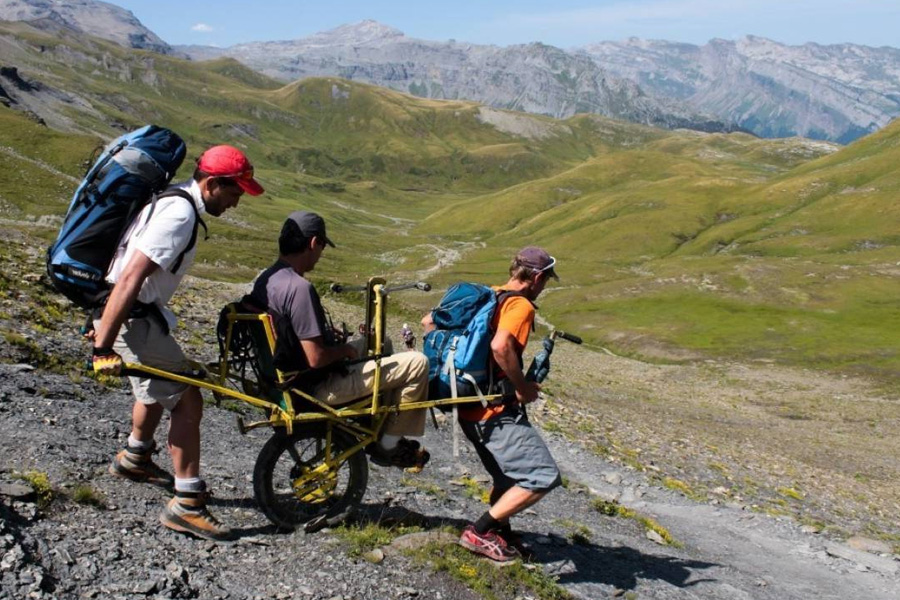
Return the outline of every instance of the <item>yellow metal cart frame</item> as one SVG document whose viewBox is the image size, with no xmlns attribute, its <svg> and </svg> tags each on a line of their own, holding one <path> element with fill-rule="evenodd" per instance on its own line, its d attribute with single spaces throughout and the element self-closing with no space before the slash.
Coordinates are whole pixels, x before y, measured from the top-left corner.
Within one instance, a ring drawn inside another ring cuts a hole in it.
<svg viewBox="0 0 900 600">
<path fill-rule="evenodd" d="M 308 532 L 343 520 L 362 501 L 368 477 L 368 463 L 362 450 L 379 438 L 383 425 L 390 414 L 402 411 L 499 400 L 497 395 L 438 399 L 393 406 L 384 405 L 380 392 L 381 358 L 384 353 L 387 297 L 391 291 L 413 287 L 413 284 L 388 289 L 384 279 L 375 277 L 359 288 L 366 295 L 366 319 L 363 327 L 367 340 L 367 356 L 375 362 L 374 387 L 371 394 L 339 407 L 332 406 L 294 385 L 299 374 L 282 372 L 273 366 L 276 338 L 269 315 L 242 312 L 236 304 L 227 305 L 224 315 L 227 322 L 219 362 L 197 376 L 170 372 L 130 362 L 124 366 L 128 373 L 172 380 L 208 390 L 218 399 L 231 398 L 264 410 L 268 418 L 247 423 L 239 416 L 237 425 L 242 433 L 264 427 L 273 428 L 273 434 L 259 454 L 254 471 L 254 493 L 261 508 L 275 525 L 289 530 L 302 524 Z M 248 356 L 235 357 L 232 348 L 236 335 L 251 340 Z"/>
</svg>

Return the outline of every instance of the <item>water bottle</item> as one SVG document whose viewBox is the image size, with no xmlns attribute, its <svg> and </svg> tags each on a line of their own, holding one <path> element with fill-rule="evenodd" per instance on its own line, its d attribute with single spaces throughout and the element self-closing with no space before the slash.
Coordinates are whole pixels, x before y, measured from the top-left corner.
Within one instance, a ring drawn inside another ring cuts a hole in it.
<svg viewBox="0 0 900 600">
<path fill-rule="evenodd" d="M 550 356 L 553 350 L 555 342 L 553 337 L 547 337 L 542 341 L 543 347 L 534 357 L 526 373 L 526 380 L 541 383 L 546 378 L 549 373 L 550 367 Z"/>
</svg>

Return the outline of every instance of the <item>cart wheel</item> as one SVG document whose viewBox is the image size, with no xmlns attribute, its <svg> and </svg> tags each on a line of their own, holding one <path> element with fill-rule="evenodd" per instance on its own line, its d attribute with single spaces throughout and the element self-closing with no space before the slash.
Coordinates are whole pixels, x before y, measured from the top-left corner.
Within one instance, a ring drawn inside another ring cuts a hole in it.
<svg viewBox="0 0 900 600">
<path fill-rule="evenodd" d="M 291 436 L 278 429 L 260 451 L 254 470 L 254 493 L 258 503 L 269 520 L 278 527 L 290 530 L 314 520 L 321 523 L 334 524 L 348 517 L 361 501 L 365 493 L 368 475 L 368 464 L 364 453 L 359 451 L 346 458 L 343 463 L 329 466 L 326 461 L 326 439 L 324 427 L 304 427 L 295 429 Z M 335 457 L 356 445 L 356 440 L 347 434 L 337 430 L 332 430 L 330 456 Z"/>
</svg>

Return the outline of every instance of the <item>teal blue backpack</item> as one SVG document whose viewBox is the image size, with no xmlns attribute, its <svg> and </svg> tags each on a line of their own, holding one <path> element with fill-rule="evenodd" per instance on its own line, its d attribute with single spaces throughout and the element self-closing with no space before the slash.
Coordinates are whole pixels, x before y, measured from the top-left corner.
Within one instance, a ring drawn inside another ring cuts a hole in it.
<svg viewBox="0 0 900 600">
<path fill-rule="evenodd" d="M 489 388 L 493 380 L 490 344 L 494 333 L 491 324 L 496 308 L 508 297 L 522 295 L 518 292 L 507 291 L 497 292 L 487 286 L 471 283 L 458 283 L 449 288 L 438 305 L 431 313 L 436 329 L 425 335 L 423 342 L 423 351 L 429 360 L 429 397 L 433 399 L 479 395 L 490 392 Z"/>
</svg>

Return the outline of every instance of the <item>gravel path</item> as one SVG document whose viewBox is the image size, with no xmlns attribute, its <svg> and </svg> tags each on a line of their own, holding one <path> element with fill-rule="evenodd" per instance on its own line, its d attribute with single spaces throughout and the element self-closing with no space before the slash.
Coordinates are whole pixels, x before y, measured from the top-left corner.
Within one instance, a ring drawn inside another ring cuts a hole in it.
<svg viewBox="0 0 900 600">
<path fill-rule="evenodd" d="M 234 414 L 210 408 L 204 419 L 204 472 L 216 492 L 213 504 L 216 513 L 239 531 L 239 541 L 227 545 L 199 541 L 162 529 L 156 520 L 167 494 L 149 486 L 124 482 L 105 473 L 109 458 L 128 433 L 128 392 L 104 389 L 85 378 L 76 386 L 67 375 L 50 374 L 24 365 L 3 365 L 0 369 L 0 454 L 6 472 L 44 471 L 58 494 L 48 507 L 37 512 L 33 503 L 4 498 L 0 598 L 133 598 L 469 598 L 477 596 L 444 575 L 413 567 L 406 557 L 392 555 L 378 566 L 349 556 L 336 537 L 327 531 L 312 535 L 276 533 L 254 506 L 250 480 L 253 461 L 266 436 L 264 431 L 241 437 L 233 426 Z M 802 532 L 796 523 L 730 507 L 694 503 L 672 491 L 652 486 L 642 473 L 600 461 L 556 434 L 548 439 L 570 482 L 515 522 L 536 549 L 540 565 L 578 598 L 601 598 L 632 591 L 642 598 L 896 598 L 900 583 L 895 559 L 858 551 Z M 467 474 L 481 479 L 482 470 L 465 442 L 459 462 L 452 458 L 449 425 L 438 431 L 429 428 L 425 438 L 434 455 L 432 464 L 419 476 L 373 467 L 361 515 L 373 518 L 420 516 L 428 523 L 460 526 L 485 508 L 452 482 Z M 682 549 L 653 543 L 635 520 L 603 516 L 591 507 L 594 497 L 611 497 L 668 527 Z M 68 500 L 77 485 L 89 485 L 102 499 L 102 509 Z M 440 495 L 423 490 L 441 488 Z"/>
<path fill-rule="evenodd" d="M 87 350 L 74 333 L 75 319 L 40 285 L 40 251 L 27 249 L 4 261 L 1 284 L 13 294 L 0 302 L 4 339 L 0 352 L 0 598 L 278 598 L 322 599 L 479 598 L 450 575 L 419 566 L 407 556 L 391 552 L 379 565 L 350 555 L 340 536 L 328 530 L 313 534 L 275 532 L 255 506 L 250 479 L 255 458 L 267 437 L 263 430 L 239 436 L 232 412 L 210 407 L 203 420 L 203 471 L 214 491 L 213 510 L 241 536 L 234 544 L 203 542 L 163 529 L 156 520 L 168 495 L 157 489 L 116 479 L 105 472 L 109 460 L 128 435 L 131 395 L 123 388 L 102 387 L 77 369 Z M 792 396 L 804 401 L 827 391 L 843 410 L 860 403 L 885 411 L 896 405 L 854 381 L 812 375 L 807 371 L 739 365 L 649 365 L 559 344 L 555 370 L 547 387 L 550 400 L 531 408 L 533 420 L 547 425 L 547 438 L 569 482 L 514 522 L 537 551 L 537 565 L 577 598 L 753 598 L 766 599 L 847 598 L 894 599 L 900 598 L 900 562 L 880 540 L 845 542 L 828 530 L 818 535 L 788 516 L 753 510 L 749 500 L 731 492 L 691 498 L 661 485 L 660 468 L 678 470 L 703 443 L 706 421 L 678 420 L 690 406 L 684 398 L 698 400 L 697 414 L 712 420 L 723 438 L 753 426 L 755 448 L 766 450 L 764 426 L 783 449 L 794 430 L 781 431 L 767 419 L 770 403 Z M 425 442 L 433 454 L 432 464 L 418 476 L 373 466 L 359 519 L 387 523 L 411 519 L 432 530 L 446 525 L 458 529 L 486 509 L 480 500 L 470 497 L 461 479 L 466 475 L 486 486 L 483 470 L 464 439 L 460 459 L 452 457 L 450 427 L 427 430 Z M 191 280 L 177 304 L 188 325 L 180 335 L 209 359 L 214 347 L 212 307 L 238 296 L 241 288 Z M 45 474 L 55 496 L 44 507 L 16 475 L 33 471 Z M 623 460 L 625 447 L 612 448 L 607 459 L 595 453 L 599 438 L 633 443 L 638 460 Z M 680 545 L 661 545 L 639 520 L 654 518 Z M 632 510 L 635 518 L 605 516 L 594 508 L 599 499 Z M 890 468 L 892 436 L 882 436 L 886 455 L 877 458 Z M 35 321 L 34 315 L 63 310 L 53 321 Z M 669 401 L 678 415 L 660 409 L 659 397 Z M 750 393 L 755 401 L 739 407 L 740 398 Z M 708 458 L 698 451 L 697 474 Z M 10 235 L 7 248 L 15 248 L 20 239 Z M 799 427 L 813 427 L 817 422 L 798 420 Z M 536 596 L 519 592 L 508 600 Z M 165 451 L 159 462 L 171 466 Z"/>
</svg>

